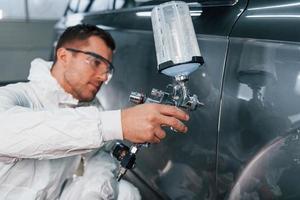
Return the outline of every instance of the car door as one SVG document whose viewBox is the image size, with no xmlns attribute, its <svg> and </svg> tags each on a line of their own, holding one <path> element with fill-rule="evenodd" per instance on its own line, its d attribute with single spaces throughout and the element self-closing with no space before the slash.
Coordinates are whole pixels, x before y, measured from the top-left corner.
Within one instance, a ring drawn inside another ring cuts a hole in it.
<svg viewBox="0 0 300 200">
<path fill-rule="evenodd" d="M 297 177 L 300 170 L 298 162 L 298 135 L 300 105 L 299 92 L 300 57 L 300 31 L 299 27 L 300 5 L 299 1 L 278 1 L 274 0 L 264 1 L 258 1 L 250 0 L 247 9 L 240 17 L 230 35 L 228 53 L 225 69 L 225 75 L 223 87 L 219 129 L 217 186 L 218 194 L 218 199 L 299 199 L 299 181 Z"/>
</svg>

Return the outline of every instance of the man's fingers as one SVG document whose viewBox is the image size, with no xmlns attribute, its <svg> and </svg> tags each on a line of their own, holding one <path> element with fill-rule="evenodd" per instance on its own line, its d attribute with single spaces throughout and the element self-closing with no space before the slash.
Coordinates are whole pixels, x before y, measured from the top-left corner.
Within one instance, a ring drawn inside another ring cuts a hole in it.
<svg viewBox="0 0 300 200">
<path fill-rule="evenodd" d="M 189 115 L 185 112 L 178 108 L 174 106 L 164 105 L 157 105 L 160 106 L 160 110 L 161 114 L 169 116 L 172 116 L 178 119 L 186 121 L 189 120 Z"/>
<path fill-rule="evenodd" d="M 166 134 L 160 127 L 166 125 L 175 129 L 179 132 L 187 132 L 187 127 L 180 121 L 186 121 L 189 117 L 185 112 L 179 109 L 174 106 L 155 104 L 143 104 L 133 107 L 122 110 L 121 115 L 121 119 L 123 135 L 123 138 L 133 142 L 143 143 L 144 142 L 158 143 L 165 138 Z"/>
<path fill-rule="evenodd" d="M 164 131 L 159 127 L 157 127 L 153 132 L 153 134 L 149 142 L 154 143 L 159 143 L 164 137 L 165 139 L 166 134 L 165 131 Z"/>
<path fill-rule="evenodd" d="M 154 137 L 152 143 L 160 143 L 161 140 L 157 137 Z"/>
<path fill-rule="evenodd" d="M 166 134 L 164 130 L 163 130 L 159 127 L 158 127 L 155 132 L 155 136 L 159 139 L 160 139 L 160 140 L 165 138 L 166 136 Z"/>
<path fill-rule="evenodd" d="M 183 133 L 187 132 L 188 129 L 187 128 L 181 121 L 173 117 L 170 117 L 161 115 L 160 118 L 161 125 L 166 125 L 175 129 L 180 132 L 184 132 Z"/>
</svg>

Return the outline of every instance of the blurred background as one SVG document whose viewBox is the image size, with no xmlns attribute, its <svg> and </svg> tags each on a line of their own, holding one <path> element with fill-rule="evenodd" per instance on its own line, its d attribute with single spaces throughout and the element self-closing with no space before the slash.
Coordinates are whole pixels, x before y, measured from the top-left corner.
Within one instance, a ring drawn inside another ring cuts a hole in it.
<svg viewBox="0 0 300 200">
<path fill-rule="evenodd" d="M 146 0 L 0 0 L 0 58 L 1 62 L 0 67 L 0 84 L 4 85 L 8 83 L 26 80 L 30 66 L 30 62 L 37 57 L 43 58 L 49 60 L 52 56 L 52 52 L 56 36 L 54 26 L 55 28 L 57 22 L 67 16 L 78 13 L 85 13 L 133 7 L 149 2 Z"/>
</svg>

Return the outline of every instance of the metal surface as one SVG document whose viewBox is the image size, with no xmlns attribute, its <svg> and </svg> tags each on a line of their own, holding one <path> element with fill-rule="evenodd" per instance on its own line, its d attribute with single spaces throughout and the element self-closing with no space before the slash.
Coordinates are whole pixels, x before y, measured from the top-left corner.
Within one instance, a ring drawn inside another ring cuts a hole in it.
<svg viewBox="0 0 300 200">
<path fill-rule="evenodd" d="M 231 6 L 229 5 L 220 6 L 216 5 L 211 7 L 209 3 L 199 6 L 190 6 L 194 27 L 197 34 L 207 34 L 227 36 L 230 32 L 234 23 L 241 13 L 246 6 L 247 0 L 240 0 Z M 152 27 L 150 18 L 151 11 L 153 6 L 143 7 L 107 12 L 100 12 L 96 14 L 86 14 L 82 21 L 82 22 L 87 23 L 97 24 L 105 28 L 113 30 L 128 31 L 152 31 Z M 64 23 L 68 23 L 67 21 Z"/>
<path fill-rule="evenodd" d="M 224 88 L 222 96 L 222 110 L 220 118 L 220 132 L 218 178 L 218 194 L 220 199 L 225 198 L 232 185 L 237 181 L 239 173 L 243 171 L 248 162 L 258 155 L 261 149 L 266 148 L 271 141 L 278 137 L 283 135 L 289 129 L 294 126 L 299 126 L 300 107 L 299 88 L 300 60 L 299 56 L 300 50 L 300 43 L 277 42 L 253 39 L 231 38 L 226 66 L 227 68 L 225 76 Z M 274 190 L 271 188 L 280 181 L 279 177 L 269 183 L 267 179 L 271 176 L 280 176 L 275 169 L 271 171 L 263 166 L 260 166 L 262 175 L 266 179 L 267 183 L 257 182 L 262 185 L 251 189 L 253 193 L 250 199 L 253 199 L 255 195 L 262 199 L 273 199 L 277 198 L 284 199 L 291 195 L 283 192 L 284 189 L 279 186 Z M 245 195 L 242 199 L 248 199 Z"/>
<path fill-rule="evenodd" d="M 131 92 L 130 97 L 130 102 L 137 104 L 148 103 L 156 103 L 161 104 L 172 105 L 178 107 L 187 111 L 194 111 L 199 107 L 204 105 L 203 103 L 199 102 L 198 97 L 196 94 L 191 95 L 187 86 L 188 78 L 186 75 L 175 76 L 175 80 L 173 84 L 168 84 L 166 90 L 167 91 L 160 90 L 153 88 L 149 97 L 146 97 L 144 94 L 136 92 Z"/>
<path fill-rule="evenodd" d="M 288 199 L 293 200 L 300 199 L 299 185 L 300 183 L 298 176 L 300 171 L 300 157 L 299 150 L 300 144 L 300 129 L 294 129 L 284 134 L 284 136 L 276 138 L 273 142 L 262 149 L 257 153 L 245 167 L 245 168 L 239 177 L 230 193 L 229 198 L 231 200 L 256 199 Z"/>
</svg>

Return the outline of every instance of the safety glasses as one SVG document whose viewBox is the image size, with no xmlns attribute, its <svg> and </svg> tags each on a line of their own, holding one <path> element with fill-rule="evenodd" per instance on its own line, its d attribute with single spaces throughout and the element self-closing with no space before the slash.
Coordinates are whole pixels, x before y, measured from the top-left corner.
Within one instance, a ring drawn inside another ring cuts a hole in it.
<svg viewBox="0 0 300 200">
<path fill-rule="evenodd" d="M 71 52 L 78 53 L 82 53 L 88 55 L 88 56 L 85 60 L 86 63 L 88 64 L 93 68 L 98 69 L 102 72 L 100 72 L 102 75 L 107 74 L 107 79 L 105 82 L 106 85 L 111 79 L 113 75 L 114 69 L 114 68 L 111 62 L 102 56 L 96 53 L 87 51 L 83 51 L 78 49 L 70 48 L 64 48 L 67 50 Z"/>
</svg>

